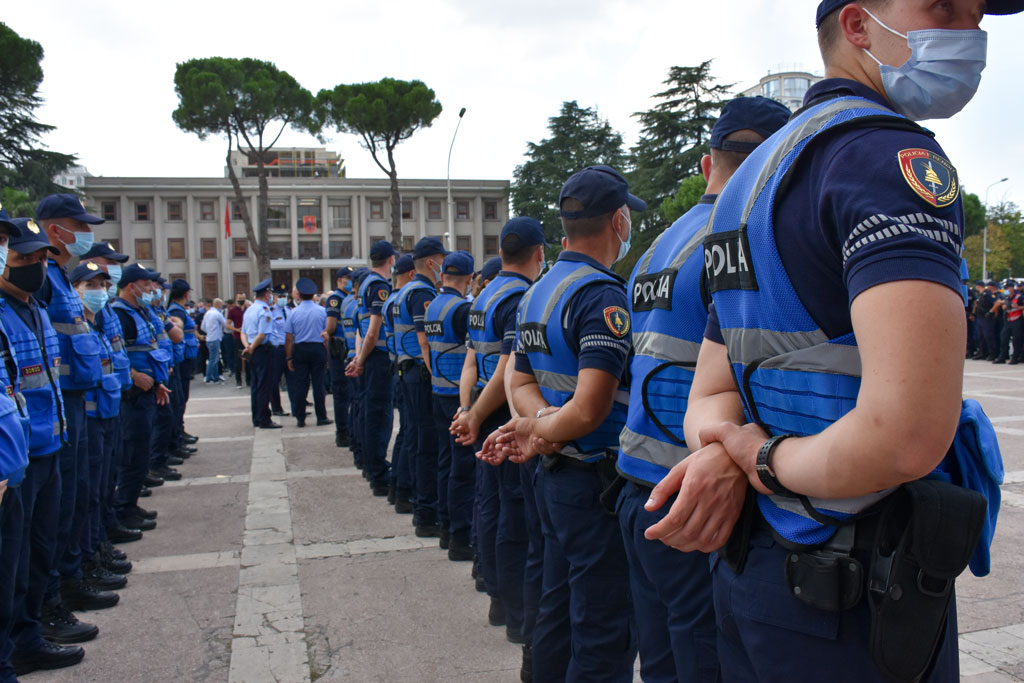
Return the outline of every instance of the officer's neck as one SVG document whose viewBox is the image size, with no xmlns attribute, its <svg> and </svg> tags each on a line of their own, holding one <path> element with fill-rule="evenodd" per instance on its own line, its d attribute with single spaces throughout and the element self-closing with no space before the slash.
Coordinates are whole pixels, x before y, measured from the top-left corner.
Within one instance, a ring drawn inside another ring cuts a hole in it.
<svg viewBox="0 0 1024 683">
<path fill-rule="evenodd" d="M 0 290 L 11 295 L 12 296 L 25 303 L 29 303 L 31 297 L 30 293 L 24 291 L 16 287 L 4 278 L 0 278 Z"/>
<path fill-rule="evenodd" d="M 537 262 L 533 261 L 518 265 L 507 264 L 503 263 L 501 270 L 505 272 L 517 274 L 532 282 L 537 277 Z"/>
<path fill-rule="evenodd" d="M 138 308 L 139 306 L 136 296 L 131 291 L 127 289 L 122 289 L 124 290 L 119 290 L 118 297 L 133 307 Z"/>
<path fill-rule="evenodd" d="M 613 243 L 609 241 L 607 231 L 592 237 L 583 238 L 567 239 L 566 250 L 582 254 L 591 258 L 605 267 L 610 268 L 618 254 L 618 242 Z"/>
<path fill-rule="evenodd" d="M 386 264 L 381 266 L 372 268 L 372 272 L 378 274 L 386 280 L 388 279 L 390 274 L 390 267 Z"/>
</svg>

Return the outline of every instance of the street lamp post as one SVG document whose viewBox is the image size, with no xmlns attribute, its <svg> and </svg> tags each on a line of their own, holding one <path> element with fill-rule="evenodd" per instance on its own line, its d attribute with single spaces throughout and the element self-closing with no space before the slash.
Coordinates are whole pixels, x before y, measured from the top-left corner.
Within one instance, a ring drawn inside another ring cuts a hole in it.
<svg viewBox="0 0 1024 683">
<path fill-rule="evenodd" d="M 985 197 L 985 210 L 986 214 L 985 225 L 983 231 L 983 265 L 982 279 L 988 279 L 987 262 L 987 242 L 988 220 L 987 214 L 988 212 L 988 198 L 991 188 L 1008 180 L 1008 177 L 1004 177 L 1003 179 L 996 181 L 987 187 Z"/>
<path fill-rule="evenodd" d="M 459 113 L 459 119 L 450 146 L 447 165 L 447 198 L 448 220 L 448 230 L 447 239 L 448 243 L 447 247 L 449 251 L 453 250 L 454 236 L 453 202 L 451 193 L 450 164 L 452 151 L 457 134 L 463 117 L 466 112 L 466 108 L 462 107 Z"/>
</svg>

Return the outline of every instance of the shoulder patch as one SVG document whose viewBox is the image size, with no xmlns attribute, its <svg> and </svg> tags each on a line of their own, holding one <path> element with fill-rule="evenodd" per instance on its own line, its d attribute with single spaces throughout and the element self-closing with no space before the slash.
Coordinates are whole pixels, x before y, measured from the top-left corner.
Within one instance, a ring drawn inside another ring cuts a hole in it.
<svg viewBox="0 0 1024 683">
<path fill-rule="evenodd" d="M 959 197 L 960 189 L 957 171 L 950 162 L 938 154 L 929 150 L 918 148 L 904 149 L 898 153 L 898 161 L 904 178 L 913 191 L 926 202 L 935 208 L 943 208 L 952 204 Z"/>
<path fill-rule="evenodd" d="M 424 311 L 426 311 L 428 309 L 431 302 L 430 300 L 426 300 L 428 301 L 424 301 Z"/>
<path fill-rule="evenodd" d="M 626 336 L 630 330 L 630 318 L 628 313 L 622 307 L 616 306 L 612 306 L 604 309 L 604 319 L 608 327 L 615 336 L 621 338 Z"/>
<path fill-rule="evenodd" d="M 336 297 L 331 297 L 328 302 L 328 305 L 333 308 L 337 308 L 340 304 L 340 300 Z"/>
<path fill-rule="evenodd" d="M 381 301 L 385 301 L 388 297 L 388 293 L 386 289 L 383 289 L 379 290 L 378 295 Z"/>
</svg>

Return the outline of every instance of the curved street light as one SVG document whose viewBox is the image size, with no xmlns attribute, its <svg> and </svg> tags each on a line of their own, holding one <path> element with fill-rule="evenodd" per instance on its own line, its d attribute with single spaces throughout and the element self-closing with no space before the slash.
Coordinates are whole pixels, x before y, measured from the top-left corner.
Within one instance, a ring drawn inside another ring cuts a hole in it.
<svg viewBox="0 0 1024 683">
<path fill-rule="evenodd" d="M 463 106 L 459 112 L 459 120 L 452 138 L 448 156 L 446 177 L 447 175 L 447 199 L 448 217 L 447 250 L 453 251 L 454 233 L 453 204 L 451 193 L 450 164 L 453 147 L 463 117 L 467 110 Z"/>
</svg>

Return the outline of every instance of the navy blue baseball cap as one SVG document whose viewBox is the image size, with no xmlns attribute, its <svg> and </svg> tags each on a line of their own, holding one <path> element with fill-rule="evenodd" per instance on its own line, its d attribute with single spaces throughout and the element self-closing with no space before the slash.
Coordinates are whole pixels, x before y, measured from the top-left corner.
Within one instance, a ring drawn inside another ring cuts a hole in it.
<svg viewBox="0 0 1024 683">
<path fill-rule="evenodd" d="M 9 248 L 20 254 L 30 254 L 45 248 L 54 254 L 59 254 L 58 250 L 52 246 L 40 227 L 33 219 L 25 218 L 15 218 L 10 221 L 20 232 L 16 235 L 12 234 L 8 244 Z"/>
<path fill-rule="evenodd" d="M 36 217 L 40 220 L 59 218 L 69 218 L 90 224 L 101 224 L 105 222 L 103 218 L 88 213 L 80 198 L 73 194 L 55 194 L 44 197 L 38 204 L 36 208 Z"/>
<path fill-rule="evenodd" d="M 347 277 L 352 277 L 353 269 L 347 266 L 345 266 L 338 269 L 335 274 L 335 278 L 339 279 Z"/>
<path fill-rule="evenodd" d="M 494 279 L 502 269 L 502 262 L 500 257 L 493 257 L 484 263 L 480 273 L 482 282 Z"/>
<path fill-rule="evenodd" d="M 257 283 L 253 290 L 255 293 L 259 293 L 268 289 L 272 286 L 272 278 L 267 278 Z"/>
<path fill-rule="evenodd" d="M 315 284 L 311 279 L 304 277 L 297 279 L 295 287 L 299 294 L 308 296 L 316 294 L 317 288 Z"/>
<path fill-rule="evenodd" d="M 645 211 L 647 207 L 644 201 L 629 193 L 629 184 L 619 172 L 607 165 L 587 167 L 571 176 L 562 187 L 559 197 L 559 208 L 565 199 L 572 198 L 580 202 L 584 208 L 580 211 L 559 211 L 563 218 L 578 219 L 591 217 L 609 213 L 625 205 L 632 211 Z"/>
<path fill-rule="evenodd" d="M 128 255 L 117 252 L 106 242 L 96 242 L 90 250 L 80 258 L 86 260 L 94 258 L 106 258 L 120 263 L 124 263 L 128 261 L 130 257 Z"/>
<path fill-rule="evenodd" d="M 137 281 L 147 281 L 151 280 L 151 272 L 140 264 L 134 263 L 123 268 L 121 278 L 117 284 L 122 287 Z"/>
<path fill-rule="evenodd" d="M 72 270 L 69 277 L 72 285 L 82 281 L 87 281 L 99 276 L 106 277 L 109 281 L 109 276 L 104 269 L 94 263 L 81 263 Z"/>
<path fill-rule="evenodd" d="M 8 234 L 12 236 L 21 234 L 21 230 L 11 219 L 7 211 L 0 206 L 0 227 L 6 228 Z"/>
<path fill-rule="evenodd" d="M 472 275 L 474 271 L 474 260 L 471 254 L 465 251 L 460 250 L 451 253 L 446 256 L 442 264 L 442 275 L 452 275 L 457 276 Z"/>
<path fill-rule="evenodd" d="M 362 282 L 362 281 L 370 271 L 370 270 L 364 267 L 360 267 L 355 270 L 352 274 L 353 282 L 358 284 Z"/>
<path fill-rule="evenodd" d="M 992 15 L 1006 15 L 1018 13 L 1024 10 L 1024 0 L 987 0 L 986 5 L 985 14 Z M 822 0 L 817 8 L 816 19 L 816 28 L 820 26 L 825 17 L 856 0 Z"/>
<path fill-rule="evenodd" d="M 413 258 L 417 260 L 423 258 L 434 255 L 447 255 L 451 252 L 446 251 L 440 238 L 432 236 L 428 236 L 420 239 L 415 245 L 413 253 Z"/>
<path fill-rule="evenodd" d="M 372 245 L 370 249 L 370 258 L 376 260 L 382 260 L 396 254 L 396 252 L 392 244 L 386 240 L 379 240 Z"/>
<path fill-rule="evenodd" d="M 412 255 L 408 254 L 405 254 L 396 259 L 394 266 L 394 274 L 402 274 L 414 270 L 414 261 Z"/>
<path fill-rule="evenodd" d="M 547 244 L 544 234 L 542 225 L 538 220 L 528 217 L 513 217 L 505 224 L 500 232 L 499 243 L 502 249 L 514 251 L 531 246 Z"/>
<path fill-rule="evenodd" d="M 767 139 L 787 123 L 792 113 L 786 106 L 772 99 L 759 96 L 737 98 L 729 102 L 722 108 L 720 116 L 713 128 L 710 140 L 710 147 L 714 149 L 747 153 L 751 152 L 760 144 L 755 142 L 728 141 L 726 137 L 740 130 L 752 130 Z"/>
<path fill-rule="evenodd" d="M 170 285 L 172 298 L 177 298 L 192 290 L 192 288 L 186 280 L 181 278 L 175 278 Z"/>
</svg>

